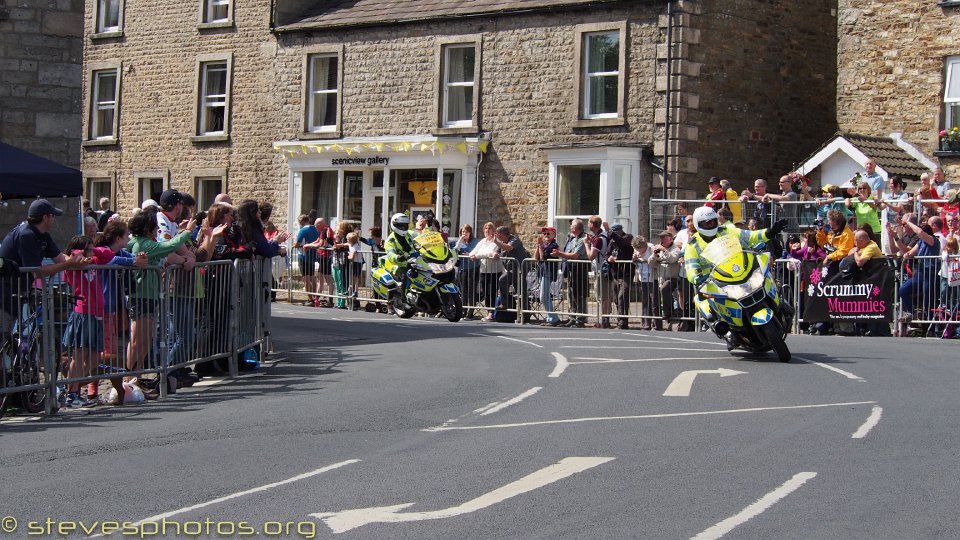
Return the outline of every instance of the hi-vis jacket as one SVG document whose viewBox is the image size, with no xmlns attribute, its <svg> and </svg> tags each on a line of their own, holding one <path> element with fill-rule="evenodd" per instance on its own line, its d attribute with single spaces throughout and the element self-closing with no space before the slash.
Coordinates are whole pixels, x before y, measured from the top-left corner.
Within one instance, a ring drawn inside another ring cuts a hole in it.
<svg viewBox="0 0 960 540">
<path fill-rule="evenodd" d="M 700 259 L 701 252 L 709 245 L 697 232 L 686 245 L 684 253 L 684 268 L 687 279 L 695 284 L 700 276 L 702 267 Z M 740 244 L 745 249 L 754 247 L 769 240 L 768 228 L 759 231 L 742 230 L 732 227 L 719 226 L 714 241 L 724 236 L 739 235 Z M 704 274 L 710 268 L 704 268 Z"/>
<path fill-rule="evenodd" d="M 387 260 L 392 263 L 400 265 L 405 265 L 408 258 L 417 252 L 414 243 L 415 234 L 408 232 L 399 236 L 395 231 L 389 234 L 384 244 Z"/>
</svg>

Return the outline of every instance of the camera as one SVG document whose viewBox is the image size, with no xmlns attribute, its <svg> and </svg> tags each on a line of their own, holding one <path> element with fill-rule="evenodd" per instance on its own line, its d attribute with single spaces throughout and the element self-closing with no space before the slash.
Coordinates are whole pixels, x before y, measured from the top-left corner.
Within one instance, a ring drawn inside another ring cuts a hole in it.
<svg viewBox="0 0 960 540">
<path fill-rule="evenodd" d="M 823 220 L 818 218 L 814 222 L 815 226 L 819 228 L 819 227 L 823 227 L 824 223 L 824 221 Z"/>
</svg>

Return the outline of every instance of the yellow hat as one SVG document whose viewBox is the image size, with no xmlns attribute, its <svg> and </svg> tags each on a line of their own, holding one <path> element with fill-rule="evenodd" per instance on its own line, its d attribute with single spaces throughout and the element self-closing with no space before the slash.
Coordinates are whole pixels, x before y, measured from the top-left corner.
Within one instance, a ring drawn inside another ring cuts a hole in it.
<svg viewBox="0 0 960 540">
<path fill-rule="evenodd" d="M 821 191 L 826 192 L 831 191 L 836 188 L 836 186 L 832 184 L 827 184 L 823 186 L 822 185 Z"/>
</svg>

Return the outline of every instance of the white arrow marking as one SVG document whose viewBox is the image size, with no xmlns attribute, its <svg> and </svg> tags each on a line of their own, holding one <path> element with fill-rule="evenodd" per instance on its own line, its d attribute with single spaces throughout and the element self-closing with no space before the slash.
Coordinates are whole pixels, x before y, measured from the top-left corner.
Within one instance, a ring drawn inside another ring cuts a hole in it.
<svg viewBox="0 0 960 540">
<path fill-rule="evenodd" d="M 550 353 L 553 355 L 557 363 L 553 371 L 549 374 L 548 378 L 556 378 L 560 376 L 566 369 L 569 365 L 569 363 L 565 356 L 561 354 L 556 352 Z"/>
<path fill-rule="evenodd" d="M 395 523 L 448 518 L 477 511 L 530 491 L 540 488 L 567 477 L 613 460 L 613 457 L 567 457 L 559 462 L 458 506 L 427 512 L 399 512 L 415 503 L 347 510 L 339 512 L 315 513 L 309 515 L 323 520 L 331 529 L 333 533 L 341 533 L 371 523 Z"/>
<path fill-rule="evenodd" d="M 865 422 L 851 437 L 857 439 L 857 438 L 862 439 L 869 433 L 871 429 L 877 425 L 881 418 L 882 412 L 882 408 L 879 406 L 873 406 L 871 414 Z"/>
<path fill-rule="evenodd" d="M 713 370 L 692 370 L 683 372 L 677 376 L 664 392 L 663 396 L 689 396 L 694 380 L 698 374 L 718 374 L 722 377 L 725 377 L 747 373 L 739 371 L 723 368 Z"/>
</svg>

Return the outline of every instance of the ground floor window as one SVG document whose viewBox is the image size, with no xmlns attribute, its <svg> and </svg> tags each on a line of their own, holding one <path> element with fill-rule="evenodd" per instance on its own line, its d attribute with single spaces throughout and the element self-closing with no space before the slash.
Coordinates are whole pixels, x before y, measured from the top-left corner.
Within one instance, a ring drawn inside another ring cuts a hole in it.
<svg viewBox="0 0 960 540">
<path fill-rule="evenodd" d="M 550 167 L 549 222 L 561 231 L 566 231 L 571 221 L 578 218 L 586 220 L 593 215 L 598 215 L 610 224 L 620 224 L 632 234 L 638 233 L 639 219 L 640 170 L 641 156 L 639 149 L 608 147 L 559 149 L 547 151 Z"/>
<path fill-rule="evenodd" d="M 217 195 L 224 192 L 223 179 L 220 177 L 197 177 L 195 181 L 196 183 L 195 187 L 196 199 L 198 203 L 198 208 L 202 209 L 206 209 L 212 206 Z"/>
<path fill-rule="evenodd" d="M 87 181 L 87 199 L 91 202 L 92 208 L 100 210 L 99 202 L 101 198 L 105 198 L 110 199 L 110 208 L 114 207 L 112 188 L 112 179 L 108 178 L 89 178 Z"/>
</svg>

